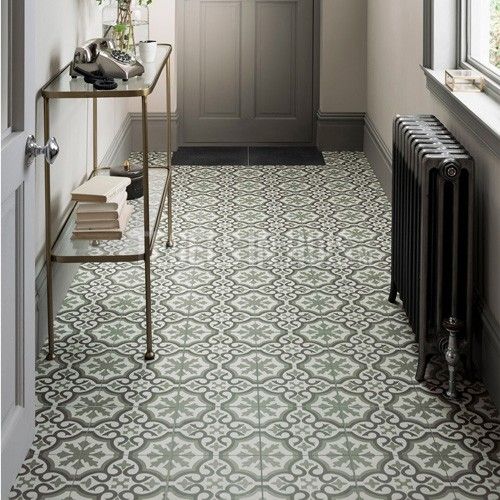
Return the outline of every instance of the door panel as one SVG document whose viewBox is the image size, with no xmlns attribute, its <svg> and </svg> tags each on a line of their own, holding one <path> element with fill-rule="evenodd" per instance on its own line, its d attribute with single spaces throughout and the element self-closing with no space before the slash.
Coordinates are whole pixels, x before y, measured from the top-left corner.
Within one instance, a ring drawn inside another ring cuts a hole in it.
<svg viewBox="0 0 500 500">
<path fill-rule="evenodd" d="M 3 376 L 1 387 L 1 409 L 2 422 L 8 421 L 15 412 L 18 406 L 23 407 L 24 403 L 24 327 L 23 313 L 24 305 L 23 233 L 24 221 L 23 213 L 24 197 L 23 184 L 2 203 L 2 235 L 5 239 L 13 244 L 4 245 L 2 249 L 2 332 L 4 328 L 12 334 L 2 338 L 1 360 L 4 373 L 8 373 L 12 376 Z M 13 285 L 13 289 L 9 288 Z"/>
<path fill-rule="evenodd" d="M 241 61 L 240 57 L 241 47 L 241 2 L 230 2 L 226 4 L 205 2 L 201 5 L 200 36 L 200 71 L 200 117 L 231 117 L 236 118 L 240 117 L 241 81 Z M 224 37 L 220 37 L 219 22 L 224 25 L 226 33 Z"/>
<path fill-rule="evenodd" d="M 297 30 L 296 26 L 297 10 L 297 2 L 293 1 L 285 2 L 266 1 L 257 3 L 256 10 L 256 44 L 255 67 L 256 93 L 256 117 L 269 116 L 297 117 L 296 100 L 297 81 L 296 62 L 297 58 L 296 49 Z"/>
<path fill-rule="evenodd" d="M 183 94 L 183 134 L 185 143 L 245 143 L 312 142 L 313 2 L 309 0 L 186 0 L 184 10 L 184 47 L 182 52 L 184 73 Z"/>
</svg>

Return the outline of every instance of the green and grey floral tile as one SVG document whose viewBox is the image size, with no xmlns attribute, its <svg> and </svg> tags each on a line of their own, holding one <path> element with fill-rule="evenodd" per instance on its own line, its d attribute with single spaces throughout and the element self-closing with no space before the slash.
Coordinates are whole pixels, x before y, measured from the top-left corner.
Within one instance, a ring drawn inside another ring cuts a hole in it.
<svg viewBox="0 0 500 500">
<path fill-rule="evenodd" d="M 144 273 L 141 264 L 82 264 L 56 320 L 57 358 L 52 363 L 40 358 L 37 369 L 37 430 L 35 440 L 11 493 L 11 498 L 108 499 L 437 499 L 500 499 L 500 419 L 481 382 L 460 379 L 461 402 L 449 402 L 443 395 L 447 372 L 442 360 L 433 359 L 424 385 L 414 380 L 417 358 L 416 344 L 401 307 L 387 302 L 390 262 L 390 206 L 362 153 L 325 153 L 326 166 L 176 167 L 174 171 L 175 248 L 166 249 L 165 225 L 161 227 L 152 261 L 153 311 L 156 360 L 144 362 Z M 165 154 L 154 153 L 151 160 L 161 165 Z M 142 200 L 132 201 L 138 215 Z"/>
</svg>

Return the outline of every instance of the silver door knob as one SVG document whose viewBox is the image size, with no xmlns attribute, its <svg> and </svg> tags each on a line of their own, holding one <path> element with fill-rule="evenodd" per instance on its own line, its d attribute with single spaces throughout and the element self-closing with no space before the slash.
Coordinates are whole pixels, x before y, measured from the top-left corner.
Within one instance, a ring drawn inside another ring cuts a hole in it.
<svg viewBox="0 0 500 500">
<path fill-rule="evenodd" d="M 48 141 L 45 146 L 38 146 L 33 135 L 29 135 L 27 139 L 25 151 L 26 153 L 26 164 L 29 166 L 33 161 L 36 156 L 44 154 L 45 159 L 49 164 L 53 164 L 59 152 L 59 147 L 57 142 L 55 138 L 51 137 Z"/>
</svg>

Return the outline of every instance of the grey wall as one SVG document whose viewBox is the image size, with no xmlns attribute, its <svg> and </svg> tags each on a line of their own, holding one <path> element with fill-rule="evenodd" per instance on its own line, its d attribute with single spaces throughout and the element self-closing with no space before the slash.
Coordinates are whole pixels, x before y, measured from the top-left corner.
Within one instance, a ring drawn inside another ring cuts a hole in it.
<svg viewBox="0 0 500 500">
<path fill-rule="evenodd" d="M 364 112 L 366 108 L 366 0 L 322 0 L 321 11 L 320 73 L 320 111 L 324 113 L 341 113 Z"/>
<path fill-rule="evenodd" d="M 319 109 L 317 117 L 317 132 L 316 143 L 321 150 L 361 150 L 363 145 L 364 113 L 366 109 L 366 0 L 322 0 L 320 7 L 320 70 Z"/>
<path fill-rule="evenodd" d="M 500 407 L 500 332 L 498 327 L 500 320 L 500 172 L 499 151 L 493 151 L 486 146 L 465 121 L 449 112 L 426 88 L 426 81 L 421 69 L 423 40 L 423 0 L 367 0 L 367 132 L 365 138 L 365 147 L 371 161 L 388 194 L 390 194 L 390 166 L 387 162 L 387 154 L 390 150 L 392 141 L 391 126 L 393 116 L 398 113 L 434 113 L 475 157 L 477 164 L 478 224 L 479 228 L 478 243 L 478 299 L 483 326 L 482 360 L 485 380 Z"/>
</svg>

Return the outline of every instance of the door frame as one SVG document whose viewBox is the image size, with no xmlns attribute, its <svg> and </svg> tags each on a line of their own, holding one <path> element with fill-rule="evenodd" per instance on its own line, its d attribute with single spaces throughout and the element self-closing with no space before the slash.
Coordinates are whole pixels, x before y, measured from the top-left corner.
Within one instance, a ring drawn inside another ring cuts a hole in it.
<svg viewBox="0 0 500 500">
<path fill-rule="evenodd" d="M 176 63 L 177 73 L 176 77 L 177 89 L 177 110 L 176 115 L 178 119 L 177 146 L 284 146 L 288 145 L 299 146 L 312 146 L 316 145 L 317 133 L 317 114 L 319 110 L 320 92 L 320 60 L 321 6 L 322 0 L 313 0 L 313 55 L 312 76 L 313 94 L 311 114 L 312 114 L 312 141 L 308 142 L 292 142 L 282 143 L 278 142 L 266 143 L 254 143 L 250 142 L 244 143 L 235 142 L 205 143 L 185 143 L 183 131 L 184 83 L 184 27 L 185 5 L 184 0 L 177 0 L 175 4 L 175 31 Z"/>
</svg>

